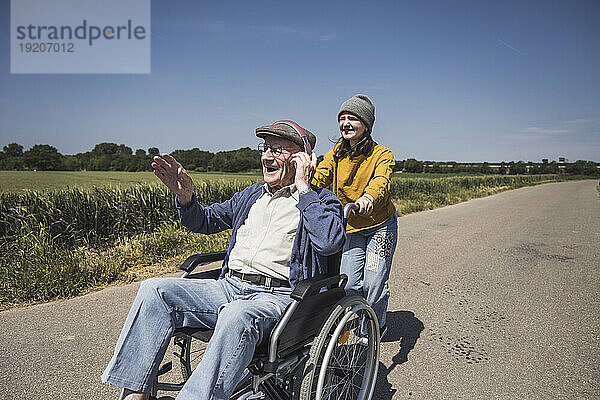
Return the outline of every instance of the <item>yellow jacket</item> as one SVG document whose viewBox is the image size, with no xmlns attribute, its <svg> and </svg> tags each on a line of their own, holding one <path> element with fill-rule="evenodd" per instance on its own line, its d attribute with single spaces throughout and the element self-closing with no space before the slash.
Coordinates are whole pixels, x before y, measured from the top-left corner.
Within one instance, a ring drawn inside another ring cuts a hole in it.
<svg viewBox="0 0 600 400">
<path fill-rule="evenodd" d="M 368 194 L 374 198 L 374 212 L 369 216 L 350 215 L 346 233 L 350 233 L 377 226 L 383 223 L 393 216 L 395 212 L 395 208 L 391 201 L 390 186 L 390 178 L 395 162 L 393 154 L 389 149 L 384 146 L 376 144 L 371 154 L 354 157 L 344 157 L 336 161 L 333 155 L 335 150 L 338 145 L 334 145 L 326 154 L 323 161 L 317 167 L 312 183 L 320 187 L 327 187 L 332 184 L 332 190 L 341 201 L 344 206 L 350 202 L 354 202 L 364 194 Z"/>
</svg>

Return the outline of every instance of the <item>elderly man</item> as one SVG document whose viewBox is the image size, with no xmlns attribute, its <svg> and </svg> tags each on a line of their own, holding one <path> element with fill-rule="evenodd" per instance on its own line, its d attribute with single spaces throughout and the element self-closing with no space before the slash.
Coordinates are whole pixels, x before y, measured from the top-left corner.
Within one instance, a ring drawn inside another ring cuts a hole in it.
<svg viewBox="0 0 600 400">
<path fill-rule="evenodd" d="M 250 186 L 223 203 L 206 206 L 199 204 L 194 194 L 192 180 L 182 166 L 171 155 L 156 156 L 152 165 L 158 178 L 176 195 L 176 204 L 182 224 L 194 232 L 209 234 L 232 228 L 232 236 L 219 280 L 200 280 L 176 278 L 155 278 L 142 282 L 118 340 L 113 357 L 102 376 L 103 381 L 125 388 L 125 399 L 146 399 L 174 329 L 182 327 L 202 327 L 215 329 L 202 360 L 179 394 L 178 399 L 228 399 L 243 376 L 244 369 L 250 362 L 256 347 L 273 327 L 291 301 L 290 292 L 299 280 L 327 273 L 327 257 L 341 250 L 344 240 L 342 205 L 332 192 L 309 184 L 311 168 L 316 164 L 316 156 L 308 154 L 317 140 L 313 134 L 290 121 L 282 121 L 256 129 L 256 136 L 265 139 L 260 146 L 264 182 Z"/>
</svg>

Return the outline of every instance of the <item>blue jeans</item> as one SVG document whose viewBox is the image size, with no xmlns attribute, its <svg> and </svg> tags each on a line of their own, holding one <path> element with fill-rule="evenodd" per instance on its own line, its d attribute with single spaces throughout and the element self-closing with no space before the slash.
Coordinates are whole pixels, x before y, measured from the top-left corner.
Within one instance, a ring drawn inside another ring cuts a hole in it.
<svg viewBox="0 0 600 400">
<path fill-rule="evenodd" d="M 154 278 L 142 282 L 117 342 L 114 354 L 102 376 L 104 382 L 135 391 L 149 392 L 174 330 L 181 327 L 201 327 L 214 329 L 214 333 L 206 348 L 203 358 L 177 397 L 181 400 L 192 399 L 229 399 L 237 384 L 242 380 L 244 370 L 251 360 L 256 347 L 281 317 L 286 307 L 291 301 L 289 288 L 273 288 L 242 282 L 239 278 L 227 276 L 219 280 L 206 279 Z"/>
<path fill-rule="evenodd" d="M 348 234 L 345 243 L 342 256 L 340 271 L 348 276 L 348 281 L 345 287 L 347 294 L 363 296 L 376 313 L 381 328 L 386 324 L 386 314 L 390 293 L 388 281 L 393 257 L 397 241 L 397 218 L 395 214 L 390 219 L 379 226 Z"/>
</svg>

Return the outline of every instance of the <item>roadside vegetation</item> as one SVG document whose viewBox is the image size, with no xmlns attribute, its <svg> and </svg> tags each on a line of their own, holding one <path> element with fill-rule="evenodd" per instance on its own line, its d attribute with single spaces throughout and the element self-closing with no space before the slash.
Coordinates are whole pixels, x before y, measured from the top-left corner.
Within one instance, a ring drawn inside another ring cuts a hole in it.
<svg viewBox="0 0 600 400">
<path fill-rule="evenodd" d="M 158 180 L 152 172 L 98 171 L 0 171 L 0 192 L 21 193 L 29 190 L 44 191 L 75 188 L 112 187 L 126 188 L 142 184 L 157 184 Z M 262 179 L 262 171 L 257 170 L 247 172 L 227 173 L 218 171 L 201 173 L 192 171 L 188 171 L 193 180 L 197 182 L 232 181 L 257 181 Z"/>
<path fill-rule="evenodd" d="M 94 185 L 73 185 L 73 176 L 63 174 L 64 182 L 54 175 L 46 175 L 46 181 L 55 180 L 56 190 L 6 190 L 9 181 L 0 173 L 0 235 L 0 309 L 73 296 L 116 282 L 129 282 L 164 273 L 177 271 L 177 266 L 192 253 L 227 249 L 229 232 L 211 236 L 191 234 L 180 226 L 174 205 L 174 197 L 151 175 L 135 175 L 142 183 L 137 183 L 128 175 L 119 176 L 108 172 L 105 181 Z M 559 175 L 495 175 L 427 177 L 394 173 L 391 189 L 393 200 L 399 215 L 443 206 L 519 187 L 557 181 Z M 258 174 L 241 174 L 237 177 L 193 175 L 197 196 L 202 204 L 224 201 L 243 188 L 261 179 Z M 88 178 L 88 183 L 101 178 L 92 174 Z M 46 172 L 32 173 L 43 179 Z"/>
<path fill-rule="evenodd" d="M 544 183 L 560 181 L 560 176 L 551 174 L 541 175 L 471 175 L 432 177 L 423 177 L 427 174 L 416 174 L 409 176 L 402 175 L 393 178 L 391 188 L 392 196 L 398 215 L 402 215 L 441 207 L 454 204 L 476 198 L 483 197 L 512 189 Z"/>
</svg>

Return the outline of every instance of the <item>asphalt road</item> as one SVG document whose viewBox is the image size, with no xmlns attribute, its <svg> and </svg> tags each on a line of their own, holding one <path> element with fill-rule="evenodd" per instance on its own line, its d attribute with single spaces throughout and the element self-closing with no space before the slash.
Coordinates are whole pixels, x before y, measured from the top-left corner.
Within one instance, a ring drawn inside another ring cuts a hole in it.
<svg viewBox="0 0 600 400">
<path fill-rule="evenodd" d="M 600 200 L 596 181 L 578 181 L 523 188 L 441 209 L 409 215 L 399 219 L 399 238 L 390 281 L 392 293 L 388 314 L 389 332 L 383 344 L 375 399 L 600 399 Z M 0 399 L 116 399 L 118 391 L 101 383 L 99 377 L 110 357 L 121 326 L 138 284 L 107 289 L 71 300 L 54 302 L 0 313 Z"/>
</svg>

